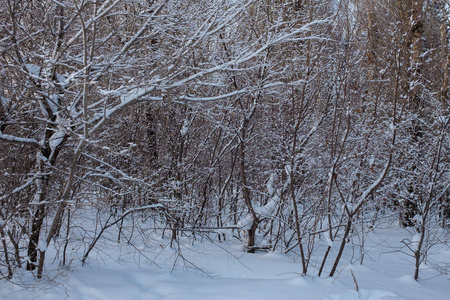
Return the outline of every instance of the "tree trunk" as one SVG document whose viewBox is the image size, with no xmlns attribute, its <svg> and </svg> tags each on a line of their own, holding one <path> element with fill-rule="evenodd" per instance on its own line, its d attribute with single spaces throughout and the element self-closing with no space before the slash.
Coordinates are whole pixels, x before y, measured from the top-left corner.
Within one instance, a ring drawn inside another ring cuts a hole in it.
<svg viewBox="0 0 450 300">
<path fill-rule="evenodd" d="M 331 271 L 329 275 L 330 277 L 334 276 L 336 270 L 339 262 L 343 253 L 345 246 L 346 242 L 347 244 L 347 239 L 350 232 L 351 226 L 352 228 L 352 223 L 351 216 L 348 216 L 347 224 L 346 226 L 346 230 L 342 239 L 342 240 L 337 257 L 336 258 L 333 266 Z"/>
<path fill-rule="evenodd" d="M 29 240 L 27 253 L 28 259 L 26 269 L 29 270 L 34 270 L 36 267 L 38 252 L 37 248 L 39 243 L 40 235 L 45 214 L 45 204 L 38 205 L 38 207 L 33 217 L 32 225 L 31 230 L 31 234 Z"/>
<path fill-rule="evenodd" d="M 250 196 L 250 190 L 248 186 L 246 173 L 245 154 L 246 129 L 249 121 L 246 117 L 243 122 L 240 134 L 239 154 L 240 156 L 240 171 L 241 179 L 243 187 L 243 197 L 246 204 L 248 210 L 252 217 L 252 223 L 251 227 L 248 231 L 247 250 L 248 253 L 255 253 L 255 238 L 256 230 L 259 224 L 259 220 L 253 208 Z"/>
</svg>

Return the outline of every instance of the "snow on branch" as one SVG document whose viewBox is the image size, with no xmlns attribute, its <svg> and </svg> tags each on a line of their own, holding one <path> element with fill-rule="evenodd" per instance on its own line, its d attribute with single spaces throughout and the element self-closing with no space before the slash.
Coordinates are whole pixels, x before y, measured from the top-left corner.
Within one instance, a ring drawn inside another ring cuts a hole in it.
<svg viewBox="0 0 450 300">
<path fill-rule="evenodd" d="M 104 110 L 103 114 L 97 113 L 94 118 L 91 123 L 97 122 L 96 123 L 91 130 L 90 135 L 103 125 L 109 118 L 117 113 L 123 109 L 138 102 L 142 98 L 152 92 L 156 87 L 151 87 L 149 88 L 137 88 L 129 92 L 121 98 L 121 103 L 111 108 Z"/>
<path fill-rule="evenodd" d="M 112 3 L 111 4 L 112 0 L 106 0 L 101 6 L 98 10 L 97 15 L 89 20 L 85 26 L 86 28 L 89 27 L 107 14 L 118 4 L 123 0 L 117 0 Z M 83 33 L 83 29 L 80 29 L 67 43 L 67 47 L 71 46 Z"/>
<path fill-rule="evenodd" d="M 4 140 L 8 142 L 24 144 L 30 144 L 38 146 L 40 146 L 40 144 L 37 140 L 30 138 L 23 138 L 11 135 L 5 134 L 3 134 L 0 130 L 0 139 Z"/>
<path fill-rule="evenodd" d="M 362 206 L 366 200 L 369 195 L 371 194 L 379 187 L 386 176 L 390 167 L 392 159 L 392 149 L 391 151 L 387 161 L 383 170 L 380 174 L 378 178 L 367 188 L 361 196 L 360 199 L 357 204 L 353 208 L 351 212 L 353 216 Z"/>
<path fill-rule="evenodd" d="M 0 197 L 0 201 L 2 201 L 8 197 L 19 192 L 23 190 L 32 184 L 33 184 L 34 180 L 39 176 L 40 176 L 44 175 L 42 173 L 38 173 L 33 176 L 33 177 L 28 180 L 22 185 L 16 188 L 11 192 L 5 195 L 1 196 Z"/>
<path fill-rule="evenodd" d="M 201 97 L 189 96 L 185 95 L 178 98 L 177 100 L 180 101 L 201 102 L 204 102 L 215 101 L 228 98 L 231 97 L 236 96 L 247 93 L 250 90 L 246 88 L 242 88 L 244 89 L 234 91 L 230 93 L 209 97 Z"/>
<path fill-rule="evenodd" d="M 129 209 L 126 211 L 118 218 L 119 220 L 123 218 L 129 214 L 135 212 L 148 209 L 164 208 L 164 205 L 159 203 L 155 204 L 149 205 L 144 206 L 136 207 Z"/>
</svg>

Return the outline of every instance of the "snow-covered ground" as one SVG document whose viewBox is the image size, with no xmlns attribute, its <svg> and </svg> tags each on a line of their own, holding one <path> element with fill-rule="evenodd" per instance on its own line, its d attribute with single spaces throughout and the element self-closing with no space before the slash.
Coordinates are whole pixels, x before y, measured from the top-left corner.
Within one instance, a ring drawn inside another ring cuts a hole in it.
<svg viewBox="0 0 450 300">
<path fill-rule="evenodd" d="M 339 273 L 332 278 L 325 276 L 317 277 L 317 271 L 323 252 L 318 252 L 313 255 L 310 268 L 310 276 L 300 277 L 301 265 L 296 254 L 288 254 L 260 252 L 248 255 L 237 241 L 215 244 L 205 239 L 197 239 L 194 244 L 180 245 L 182 258 L 175 249 L 168 247 L 168 240 L 152 239 L 149 247 L 135 248 L 125 244 L 120 247 L 104 242 L 93 252 L 84 267 L 78 264 L 79 259 L 74 259 L 66 272 L 58 271 L 50 261 L 46 268 L 48 276 L 37 284 L 26 271 L 20 279 L 13 279 L 17 284 L 0 282 L 0 299 L 6 300 L 21 299 L 109 299 L 181 300 L 216 299 L 254 299 L 263 300 L 302 299 L 342 300 L 361 299 L 443 299 L 450 299 L 450 278 L 446 275 L 442 275 L 433 268 L 423 264 L 418 283 L 413 278 L 414 267 L 412 257 L 396 251 L 402 240 L 411 236 L 406 229 L 393 228 L 378 230 L 368 235 L 365 244 L 364 265 L 359 264 L 360 252 L 358 248 L 347 247 L 345 255 L 338 268 Z M 430 264 L 438 262 L 445 265 L 450 263 L 450 250 L 446 244 L 433 249 Z M 338 249 L 334 248 L 325 269 L 329 270 Z M 143 252 L 154 264 L 137 253 Z M 327 244 L 324 240 L 322 250 Z"/>
</svg>

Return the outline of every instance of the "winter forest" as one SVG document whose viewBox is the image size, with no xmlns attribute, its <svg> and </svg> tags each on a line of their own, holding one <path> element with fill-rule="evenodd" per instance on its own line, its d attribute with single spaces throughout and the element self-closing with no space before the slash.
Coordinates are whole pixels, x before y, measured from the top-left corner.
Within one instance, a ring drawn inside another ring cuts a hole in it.
<svg viewBox="0 0 450 300">
<path fill-rule="evenodd" d="M 189 272 L 186 276 L 209 277 L 209 270 L 193 259 L 205 253 L 187 253 L 200 245 L 222 249 L 223 256 L 239 254 L 262 263 L 267 255 L 278 255 L 292 266 L 291 276 L 320 288 L 319 278 L 329 284 L 347 280 L 360 299 L 392 299 L 363 295 L 357 285 L 365 285 L 357 271 L 370 261 L 371 249 L 383 246 L 372 259 L 390 253 L 392 262 L 405 261 L 404 271 L 412 277 L 407 286 L 443 281 L 433 289 L 449 292 L 450 256 L 450 1 L 446 0 L 111 0 L 0 0 L 0 298 L 19 288 L 27 290 L 60 285 L 60 280 L 102 265 L 128 255 L 134 268 L 137 260 L 149 270 L 158 269 L 157 256 L 163 256 L 169 272 Z M 389 242 L 394 234 L 396 243 L 374 242 L 374 236 Z M 327 299 L 354 299 L 345 296 Z"/>
</svg>

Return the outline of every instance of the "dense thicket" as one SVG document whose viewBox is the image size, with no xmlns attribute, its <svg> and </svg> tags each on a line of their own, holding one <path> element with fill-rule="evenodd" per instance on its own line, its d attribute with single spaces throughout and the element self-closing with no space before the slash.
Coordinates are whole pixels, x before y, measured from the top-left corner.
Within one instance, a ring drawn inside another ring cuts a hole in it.
<svg viewBox="0 0 450 300">
<path fill-rule="evenodd" d="M 0 0 L 0 233 L 2 238 L 0 272 L 4 278 L 12 278 L 18 268 L 25 267 L 41 278 L 48 248 L 66 244 L 58 258 L 64 265 L 68 243 L 84 243 L 83 264 L 105 230 L 118 227 L 118 243 L 127 238 L 121 226 L 139 214 L 140 221 L 153 219 L 155 229 L 175 242 L 183 235 L 192 239 L 204 234 L 219 241 L 238 238 L 245 240 L 248 253 L 263 249 L 297 252 L 305 275 L 313 268 L 333 276 L 345 247 L 352 237 L 360 237 L 395 214 L 401 226 L 414 228 L 416 235 L 407 246 L 416 260 L 416 279 L 427 250 L 439 240 L 440 231 L 450 220 L 449 119 L 449 3 L 445 0 L 389 0 L 219 1 L 82 0 L 42 1 Z M 81 225 L 71 225 L 71 218 L 83 218 L 90 214 L 98 221 L 96 232 L 78 241 L 74 239 Z M 310 258 L 316 254 L 318 239 L 326 239 L 328 248 L 313 266 Z M 328 255 L 333 244 L 339 249 L 332 258 Z"/>
</svg>

